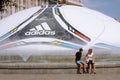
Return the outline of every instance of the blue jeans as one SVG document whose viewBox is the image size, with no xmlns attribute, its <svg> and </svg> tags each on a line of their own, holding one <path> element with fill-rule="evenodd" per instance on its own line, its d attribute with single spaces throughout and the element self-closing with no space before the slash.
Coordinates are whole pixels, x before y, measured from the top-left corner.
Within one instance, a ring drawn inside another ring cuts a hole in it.
<svg viewBox="0 0 120 80">
<path fill-rule="evenodd" d="M 84 65 L 84 62 L 80 60 L 78 60 L 77 62 L 76 60 L 77 68 L 77 72 L 80 72 L 80 66 L 81 64 Z M 83 71 L 84 71 L 84 70 L 83 69 Z"/>
<path fill-rule="evenodd" d="M 84 62 L 80 60 L 79 60 L 75 63 L 79 64 L 83 64 L 84 66 Z"/>
</svg>

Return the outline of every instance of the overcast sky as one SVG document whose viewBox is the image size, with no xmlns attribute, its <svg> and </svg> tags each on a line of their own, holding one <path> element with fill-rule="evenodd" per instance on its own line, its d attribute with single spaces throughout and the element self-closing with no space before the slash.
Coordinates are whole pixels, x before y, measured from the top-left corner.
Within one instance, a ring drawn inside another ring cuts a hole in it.
<svg viewBox="0 0 120 80">
<path fill-rule="evenodd" d="M 83 3 L 85 7 L 87 7 L 101 12 L 107 15 L 117 19 L 120 20 L 120 0 L 82 0 Z"/>
</svg>

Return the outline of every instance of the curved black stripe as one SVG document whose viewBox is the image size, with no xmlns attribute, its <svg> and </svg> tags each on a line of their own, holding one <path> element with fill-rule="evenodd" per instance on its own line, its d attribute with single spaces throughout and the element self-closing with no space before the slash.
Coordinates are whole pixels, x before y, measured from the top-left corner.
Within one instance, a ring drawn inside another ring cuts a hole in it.
<svg viewBox="0 0 120 80">
<path fill-rule="evenodd" d="M 59 14 L 59 17 L 63 20 L 61 21 L 65 21 L 64 22 L 68 27 L 68 31 L 70 26 L 75 32 L 77 32 L 82 35 L 88 40 L 85 41 L 89 41 L 90 43 L 91 39 L 77 30 L 68 23 L 64 18 L 60 12 L 59 8 L 55 8 L 59 10 L 57 10 Z M 71 29 L 70 31 L 72 32 Z M 73 33 L 74 33 L 74 32 L 73 31 Z M 85 39 L 84 38 L 84 40 L 85 40 Z"/>
<path fill-rule="evenodd" d="M 10 36 L 11 32 L 16 29 L 17 29 L 23 24 L 29 20 L 34 16 L 39 13 L 40 10 L 42 9 L 43 11 L 43 8 L 42 8 L 40 9 L 28 18 L 17 26 L 18 27 L 13 28 L 13 29 L 2 36 L 0 38 L 2 42 L 5 38 L 8 38 L 6 37 Z M 14 32 L 13 32 L 14 34 L 17 30 Z M 8 34 L 10 35 L 7 35 Z M 2 39 L 3 37 L 3 40 Z"/>
</svg>

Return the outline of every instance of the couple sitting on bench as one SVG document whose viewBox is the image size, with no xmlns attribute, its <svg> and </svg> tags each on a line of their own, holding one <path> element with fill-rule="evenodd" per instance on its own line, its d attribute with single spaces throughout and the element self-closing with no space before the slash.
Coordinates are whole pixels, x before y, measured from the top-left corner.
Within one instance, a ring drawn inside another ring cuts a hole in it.
<svg viewBox="0 0 120 80">
<path fill-rule="evenodd" d="M 77 65 L 77 74 L 81 74 L 82 69 L 83 71 L 83 73 L 91 73 L 89 74 L 93 73 L 96 74 L 95 70 L 94 59 L 94 55 L 91 48 L 90 50 L 89 48 L 88 52 L 85 57 L 86 60 L 85 63 L 81 60 L 83 49 L 81 48 L 80 47 L 79 52 L 76 52 L 75 57 L 74 56 L 73 60 Z"/>
</svg>

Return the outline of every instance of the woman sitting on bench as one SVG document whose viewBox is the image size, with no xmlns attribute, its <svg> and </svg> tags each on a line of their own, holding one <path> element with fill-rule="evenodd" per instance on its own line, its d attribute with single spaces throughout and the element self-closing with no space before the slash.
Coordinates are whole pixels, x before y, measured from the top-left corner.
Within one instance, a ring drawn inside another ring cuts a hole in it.
<svg viewBox="0 0 120 80">
<path fill-rule="evenodd" d="M 89 49 L 87 54 L 86 55 L 86 60 L 88 68 L 89 71 L 87 72 L 91 74 L 92 73 L 96 74 L 95 69 L 96 71 L 95 63 L 94 62 L 95 58 L 94 57 L 94 52 L 93 54 L 92 49 Z M 92 71 L 92 69 L 93 69 L 93 70 Z"/>
</svg>

